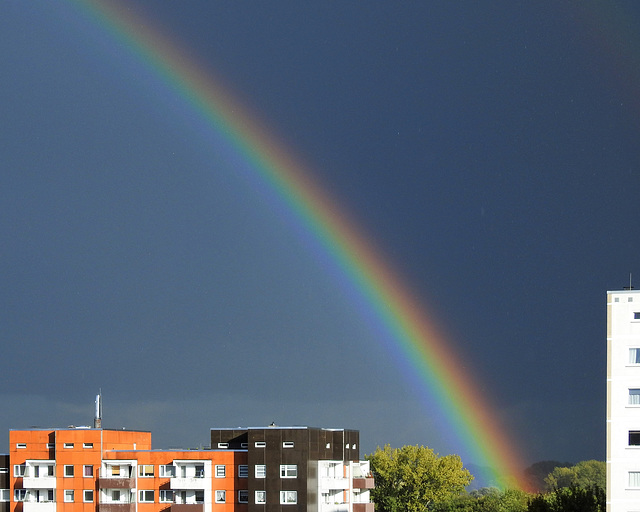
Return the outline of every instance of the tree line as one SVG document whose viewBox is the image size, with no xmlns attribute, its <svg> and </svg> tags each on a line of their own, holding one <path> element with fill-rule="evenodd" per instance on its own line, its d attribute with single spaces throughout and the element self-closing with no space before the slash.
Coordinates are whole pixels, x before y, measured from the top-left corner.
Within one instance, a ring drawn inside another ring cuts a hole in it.
<svg viewBox="0 0 640 512">
<path fill-rule="evenodd" d="M 495 487 L 486 487 L 469 492 L 465 489 L 470 485 L 474 477 L 463 465 L 461 458 L 456 455 L 440 456 L 431 449 L 423 446 L 405 446 L 396 450 L 387 445 L 367 456 L 375 482 L 375 488 L 371 491 L 377 512 L 606 512 L 605 497 L 606 476 L 605 463 L 593 460 L 580 462 L 574 465 L 547 461 L 533 465 L 526 473 L 541 490 L 533 493 L 514 488 L 499 489 Z M 540 477 L 544 470 L 548 470 L 546 476 Z"/>
</svg>

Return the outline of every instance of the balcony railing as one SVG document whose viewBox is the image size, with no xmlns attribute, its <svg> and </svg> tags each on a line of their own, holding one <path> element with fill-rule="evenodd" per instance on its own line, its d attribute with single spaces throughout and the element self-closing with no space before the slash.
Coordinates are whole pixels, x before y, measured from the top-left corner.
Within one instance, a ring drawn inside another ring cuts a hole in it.
<svg viewBox="0 0 640 512">
<path fill-rule="evenodd" d="M 344 490 L 349 488 L 349 482 L 347 478 L 340 478 L 322 477 L 320 483 L 321 491 L 330 490 L 340 489 Z"/>
<path fill-rule="evenodd" d="M 135 502 L 130 503 L 100 503 L 98 506 L 98 512 L 135 512 L 136 506 Z"/>
<path fill-rule="evenodd" d="M 136 487 L 135 478 L 107 477 L 100 477 L 97 479 L 98 483 L 98 488 L 103 489 L 132 489 Z"/>
<path fill-rule="evenodd" d="M 365 478 L 353 478 L 353 488 L 356 489 L 373 489 L 375 486 L 373 477 L 367 477 Z"/>
<path fill-rule="evenodd" d="M 374 503 L 353 503 L 353 512 L 374 512 Z"/>
<path fill-rule="evenodd" d="M 205 489 L 210 484 L 210 480 L 208 484 L 206 479 L 202 477 L 174 477 L 170 479 L 170 489 L 177 490 L 182 490 Z"/>
<path fill-rule="evenodd" d="M 177 504 L 173 503 L 175 504 L 171 504 L 171 512 L 204 512 L 204 503 L 188 504 Z"/>
<path fill-rule="evenodd" d="M 29 477 L 25 476 L 23 479 L 22 487 L 29 489 L 49 489 L 56 488 L 56 476 Z"/>
<path fill-rule="evenodd" d="M 41 502 L 31 501 L 24 501 L 23 504 L 23 512 L 55 512 L 56 508 L 56 501 L 45 501 Z"/>
</svg>

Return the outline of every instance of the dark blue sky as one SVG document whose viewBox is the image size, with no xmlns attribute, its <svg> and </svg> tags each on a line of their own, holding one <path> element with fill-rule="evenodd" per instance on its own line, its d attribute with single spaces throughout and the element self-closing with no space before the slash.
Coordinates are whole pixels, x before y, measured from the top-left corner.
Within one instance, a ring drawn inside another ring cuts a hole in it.
<svg viewBox="0 0 640 512">
<path fill-rule="evenodd" d="M 392 262 L 447 331 L 462 364 L 471 368 L 504 424 L 520 440 L 527 461 L 605 459 L 605 292 L 628 284 L 629 272 L 637 272 L 639 201 L 640 9 L 635 2 L 446 2 L 235 2 L 131 0 L 129 8 L 182 44 L 202 66 L 232 89 L 292 152 L 300 156 Z M 205 121 L 106 29 L 88 19 L 71 1 L 5 1 L 0 6 L 1 125 L 0 220 L 0 339 L 4 348 L 0 428 L 91 423 L 94 393 L 103 388 L 105 426 L 152 429 L 157 447 L 206 444 L 209 426 L 300 424 L 360 429 L 364 453 L 380 445 L 425 444 L 441 452 L 456 451 L 444 439 L 398 365 L 393 363 L 344 288 L 271 200 L 240 172 L 243 162 L 228 154 Z"/>
</svg>

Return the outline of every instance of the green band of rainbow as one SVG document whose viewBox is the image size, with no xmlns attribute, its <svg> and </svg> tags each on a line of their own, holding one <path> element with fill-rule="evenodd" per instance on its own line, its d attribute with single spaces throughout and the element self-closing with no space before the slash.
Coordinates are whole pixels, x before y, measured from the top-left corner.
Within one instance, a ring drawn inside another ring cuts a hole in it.
<svg viewBox="0 0 640 512">
<path fill-rule="evenodd" d="M 265 185 L 270 187 L 320 244 L 360 294 L 410 368 L 424 392 L 437 401 L 440 415 L 444 415 L 448 427 L 458 441 L 461 453 L 470 460 L 493 469 L 492 477 L 504 485 L 526 488 L 526 483 L 519 476 L 523 467 L 514 445 L 500 426 L 492 409 L 451 352 L 444 336 L 425 314 L 423 306 L 418 302 L 382 258 L 340 208 L 324 191 L 291 153 L 275 141 L 268 131 L 207 73 L 172 41 L 152 27 L 148 20 L 136 19 L 126 5 L 104 0 L 74 0 L 75 4 L 94 22 L 130 48 L 145 65 L 149 66 L 207 121 L 219 136 L 226 138 L 249 164 Z"/>
</svg>

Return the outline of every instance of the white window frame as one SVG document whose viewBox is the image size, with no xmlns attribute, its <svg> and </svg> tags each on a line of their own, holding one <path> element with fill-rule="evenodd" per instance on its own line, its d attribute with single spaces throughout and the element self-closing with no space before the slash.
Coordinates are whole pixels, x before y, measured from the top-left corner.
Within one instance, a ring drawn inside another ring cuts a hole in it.
<svg viewBox="0 0 640 512">
<path fill-rule="evenodd" d="M 631 407 L 635 407 L 640 406 L 640 388 L 629 388 L 628 403 L 627 405 Z"/>
<path fill-rule="evenodd" d="M 86 449 L 92 449 L 94 447 L 93 443 L 83 443 L 83 448 Z"/>
<path fill-rule="evenodd" d="M 640 471 L 629 471 L 628 474 L 628 488 L 635 489 L 640 488 Z"/>
<path fill-rule="evenodd" d="M 153 478 L 155 475 L 155 466 L 152 464 L 141 464 L 138 466 L 139 470 L 139 477 L 144 478 Z M 151 468 L 151 472 L 150 474 L 146 472 L 146 468 Z"/>
<path fill-rule="evenodd" d="M 225 478 L 226 476 L 226 466 L 224 465 L 215 465 L 215 478 Z"/>
<path fill-rule="evenodd" d="M 83 502 L 86 503 L 92 503 L 94 500 L 94 490 L 83 490 Z"/>
<path fill-rule="evenodd" d="M 170 478 L 175 477 L 176 473 L 176 467 L 172 464 L 168 464 L 166 465 L 159 465 L 159 476 L 162 478 Z"/>
<path fill-rule="evenodd" d="M 10 500 L 10 489 L 0 489 L 0 502 L 9 502 Z"/>
<path fill-rule="evenodd" d="M 265 504 L 266 502 L 266 491 L 262 490 L 256 490 L 254 496 L 255 500 L 254 500 L 256 504 Z"/>
<path fill-rule="evenodd" d="M 83 465 L 83 478 L 93 478 L 94 474 L 94 469 L 93 465 Z M 87 474 L 87 470 L 90 469 L 90 474 Z"/>
<path fill-rule="evenodd" d="M 255 467 L 255 478 L 266 478 L 266 465 L 264 464 L 256 464 Z"/>
<path fill-rule="evenodd" d="M 241 478 L 248 478 L 249 473 L 248 466 L 249 465 L 239 465 L 238 468 L 238 477 Z"/>
<path fill-rule="evenodd" d="M 26 449 L 27 447 L 27 443 L 16 443 L 16 449 Z"/>
<path fill-rule="evenodd" d="M 297 465 L 295 464 L 282 464 L 284 465 L 280 465 L 280 474 L 281 478 L 297 478 Z"/>
<path fill-rule="evenodd" d="M 215 490 L 215 503 L 226 503 L 226 490 Z"/>
<path fill-rule="evenodd" d="M 46 446 L 47 449 L 54 449 L 55 447 L 55 443 L 47 443 Z"/>
<path fill-rule="evenodd" d="M 294 448 L 295 445 L 294 442 L 290 441 L 286 441 L 282 443 L 282 447 L 285 448 Z"/>
<path fill-rule="evenodd" d="M 28 473 L 26 464 L 17 464 L 15 465 L 14 466 L 14 477 L 23 477 L 28 476 Z"/>
<path fill-rule="evenodd" d="M 280 504 L 284 504 L 289 505 L 297 504 L 297 491 L 287 490 L 281 490 L 280 493 Z"/>
<path fill-rule="evenodd" d="M 64 465 L 64 477 L 67 478 L 71 478 L 75 476 L 75 472 L 74 465 Z"/>
<path fill-rule="evenodd" d="M 75 499 L 75 495 L 74 490 L 65 489 L 64 492 L 64 502 L 67 503 L 73 503 Z"/>
<path fill-rule="evenodd" d="M 257 448 L 262 448 L 266 447 L 266 442 L 264 441 L 257 441 L 254 443 L 254 447 Z"/>
<path fill-rule="evenodd" d="M 228 449 L 229 447 L 229 443 L 227 442 L 219 442 L 217 445 L 218 449 Z"/>
<path fill-rule="evenodd" d="M 24 502 L 26 499 L 26 494 L 27 490 L 25 489 L 14 489 L 14 501 L 17 502 Z"/>
<path fill-rule="evenodd" d="M 74 447 L 74 443 L 64 443 L 63 446 L 66 449 L 73 449 Z"/>
<path fill-rule="evenodd" d="M 173 503 L 174 501 L 175 491 L 173 490 L 167 490 L 161 489 L 159 495 L 159 503 Z"/>
<path fill-rule="evenodd" d="M 249 495 L 249 491 L 247 490 L 238 490 L 238 503 L 248 503 Z"/>
<path fill-rule="evenodd" d="M 138 502 L 141 503 L 154 503 L 155 501 L 155 491 L 150 489 L 141 489 L 143 490 L 139 490 L 139 498 Z"/>
</svg>

